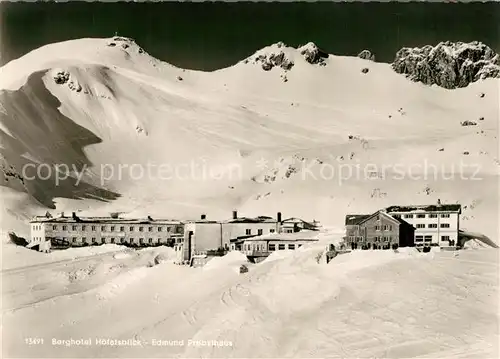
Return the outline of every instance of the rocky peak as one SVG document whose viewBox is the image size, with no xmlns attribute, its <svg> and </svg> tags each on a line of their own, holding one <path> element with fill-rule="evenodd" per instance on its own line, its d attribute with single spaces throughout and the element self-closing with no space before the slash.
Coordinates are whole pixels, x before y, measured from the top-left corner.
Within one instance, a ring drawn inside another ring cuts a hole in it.
<svg viewBox="0 0 500 359">
<path fill-rule="evenodd" d="M 311 64 L 318 64 L 321 66 L 326 66 L 325 59 L 329 57 L 328 53 L 325 52 L 319 49 L 316 44 L 310 42 L 298 48 L 298 51 L 299 49 L 301 55 L 303 55 L 306 61 Z"/>
<path fill-rule="evenodd" d="M 278 42 L 259 51 L 249 58 L 243 61 L 246 64 L 251 63 L 256 64 L 260 64 L 263 70 L 268 71 L 276 67 L 278 67 L 286 71 L 291 70 L 294 65 L 294 58 L 296 60 L 297 52 L 309 63 L 314 65 L 318 63 L 321 67 L 326 65 L 325 60 L 329 55 L 318 48 L 315 44 L 311 42 L 296 49 L 286 45 L 282 42 Z"/>
<path fill-rule="evenodd" d="M 366 50 L 361 51 L 357 56 L 362 59 L 373 61 L 375 61 L 375 55 L 368 50 L 364 49 Z"/>
<path fill-rule="evenodd" d="M 448 89 L 458 88 L 467 86 L 471 83 L 484 78 L 500 78 L 500 57 L 493 50 L 484 44 L 476 41 L 470 43 L 444 41 L 435 46 L 427 45 L 420 48 L 403 48 L 397 52 L 395 60 L 392 64 L 392 68 L 397 72 L 405 75 L 413 81 L 431 85 L 435 84 Z"/>
</svg>

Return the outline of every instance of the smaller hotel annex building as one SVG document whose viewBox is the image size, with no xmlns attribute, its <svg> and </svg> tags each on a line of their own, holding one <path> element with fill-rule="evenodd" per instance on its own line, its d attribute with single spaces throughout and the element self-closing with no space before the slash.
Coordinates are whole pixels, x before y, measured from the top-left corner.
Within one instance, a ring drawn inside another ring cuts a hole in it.
<svg viewBox="0 0 500 359">
<path fill-rule="evenodd" d="M 415 246 L 424 246 L 437 245 L 441 247 L 453 246 L 458 244 L 459 223 L 459 219 L 461 212 L 461 204 L 441 204 L 439 199 L 436 205 L 395 206 L 388 207 L 384 210 L 391 216 L 400 218 L 412 225 L 415 229 Z"/>
</svg>

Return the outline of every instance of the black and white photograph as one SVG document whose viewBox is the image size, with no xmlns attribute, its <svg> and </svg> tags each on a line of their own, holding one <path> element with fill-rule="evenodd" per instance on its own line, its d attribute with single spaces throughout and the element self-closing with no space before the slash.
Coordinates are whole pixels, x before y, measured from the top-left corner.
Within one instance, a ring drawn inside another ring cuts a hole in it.
<svg viewBox="0 0 500 359">
<path fill-rule="evenodd" d="M 495 359 L 500 357 L 499 257 L 500 183 L 500 2 L 439 1 L 301 1 L 249 2 L 159 1 L 0 1 L 0 198 L 2 358 L 344 358 Z"/>
</svg>

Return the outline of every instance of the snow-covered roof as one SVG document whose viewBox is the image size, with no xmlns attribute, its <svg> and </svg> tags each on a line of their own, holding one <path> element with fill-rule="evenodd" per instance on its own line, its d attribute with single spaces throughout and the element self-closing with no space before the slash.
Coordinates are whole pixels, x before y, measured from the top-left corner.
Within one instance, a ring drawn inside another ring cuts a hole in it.
<svg viewBox="0 0 500 359">
<path fill-rule="evenodd" d="M 62 217 L 57 217 L 35 216 L 29 223 L 90 223 L 90 224 L 94 223 L 98 224 L 109 223 L 134 224 L 182 224 L 182 222 L 177 220 L 167 219 L 147 219 L 149 218 L 141 219 L 113 218 L 111 217 L 77 217 L 78 219 L 73 218 L 72 216 Z"/>
</svg>

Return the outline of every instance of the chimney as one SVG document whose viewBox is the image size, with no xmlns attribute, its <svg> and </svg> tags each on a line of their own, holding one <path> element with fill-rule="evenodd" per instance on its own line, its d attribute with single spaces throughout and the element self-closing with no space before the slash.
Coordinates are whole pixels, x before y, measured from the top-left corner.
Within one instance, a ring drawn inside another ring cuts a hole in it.
<svg viewBox="0 0 500 359">
<path fill-rule="evenodd" d="M 65 218 L 65 216 L 64 212 L 61 212 L 60 215 L 61 218 Z"/>
<path fill-rule="evenodd" d="M 440 206 L 441 205 L 441 201 L 439 198 L 437 201 L 437 205 Z"/>
<path fill-rule="evenodd" d="M 232 217 L 233 219 L 237 219 L 238 218 L 238 214 L 236 210 L 235 209 L 232 213 Z"/>
<path fill-rule="evenodd" d="M 277 222 L 282 222 L 282 216 L 281 212 L 277 212 Z"/>
<path fill-rule="evenodd" d="M 148 215 L 147 217 L 149 221 L 153 221 L 153 218 L 152 217 Z"/>
<path fill-rule="evenodd" d="M 206 218 L 206 214 L 201 214 L 201 220 L 205 220 Z"/>
</svg>

